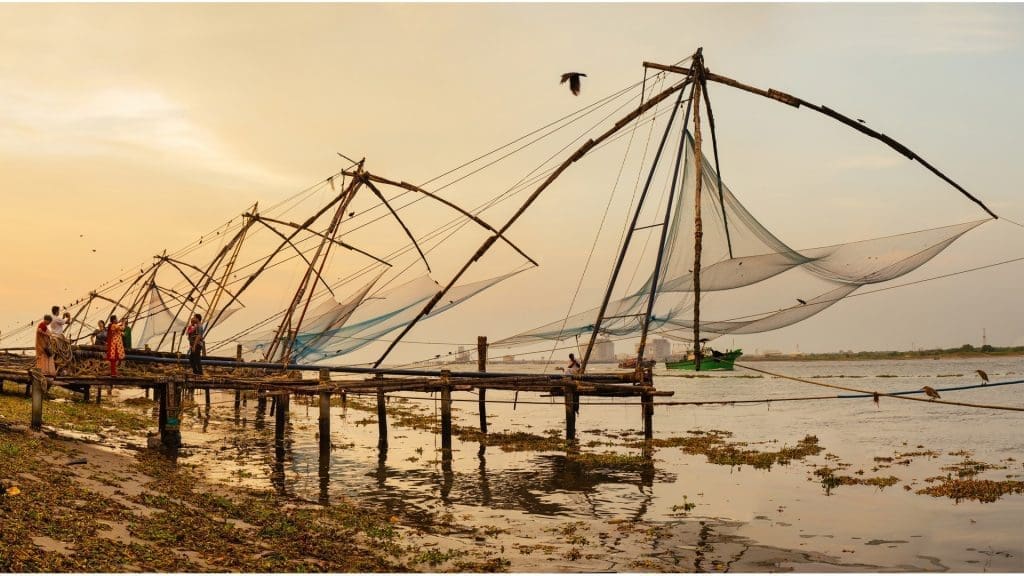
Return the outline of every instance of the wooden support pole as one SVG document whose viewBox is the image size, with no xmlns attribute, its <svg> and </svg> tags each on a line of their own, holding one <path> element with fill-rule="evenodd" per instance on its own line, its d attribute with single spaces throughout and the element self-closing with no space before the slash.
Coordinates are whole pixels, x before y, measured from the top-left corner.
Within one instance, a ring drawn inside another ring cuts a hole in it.
<svg viewBox="0 0 1024 576">
<path fill-rule="evenodd" d="M 147 387 L 143 390 L 145 390 L 145 398 L 148 399 L 150 398 L 150 389 L 151 388 Z"/>
<path fill-rule="evenodd" d="M 648 393 L 643 393 L 641 396 L 642 410 L 644 426 L 644 439 L 649 441 L 653 439 L 653 417 L 654 411 L 653 396 Z"/>
<path fill-rule="evenodd" d="M 97 405 L 101 403 L 102 391 L 103 386 L 97 386 L 96 397 L 95 401 Z"/>
<path fill-rule="evenodd" d="M 575 405 L 576 385 L 571 379 L 567 378 L 564 387 L 565 419 L 566 421 L 566 439 L 567 443 L 575 443 L 576 439 L 576 418 Z"/>
<path fill-rule="evenodd" d="M 265 395 L 257 391 L 257 415 L 262 416 L 266 413 L 267 404 Z"/>
<path fill-rule="evenodd" d="M 329 453 L 331 431 L 330 433 L 330 406 L 331 392 L 328 390 L 321 390 L 319 396 L 319 425 L 320 447 L 322 453 L 326 447 Z M 319 375 L 321 386 L 325 386 L 329 384 L 330 380 L 330 374 L 328 370 L 321 369 Z"/>
<path fill-rule="evenodd" d="M 42 425 L 43 400 L 43 396 L 45 384 L 45 377 L 36 372 L 31 372 L 31 393 L 32 397 L 31 406 L 31 427 L 35 430 L 40 430 Z"/>
<path fill-rule="evenodd" d="M 175 449 L 181 446 L 180 422 L 182 386 L 173 381 L 169 381 L 165 385 L 161 400 L 161 420 L 163 424 L 161 432 L 162 443 L 166 448 Z"/>
<path fill-rule="evenodd" d="M 379 433 L 378 446 L 380 457 L 387 453 L 388 448 L 387 417 L 383 384 L 377 387 L 377 407 L 378 429 Z M 382 375 L 378 374 L 378 379 L 383 380 Z"/>
<path fill-rule="evenodd" d="M 205 395 L 205 406 L 207 410 L 209 410 L 211 403 L 211 392 L 209 388 L 204 389 Z"/>
<path fill-rule="evenodd" d="M 478 391 L 478 408 L 480 424 L 480 432 L 487 435 L 486 404 L 486 388 L 480 388 Z M 478 363 L 478 372 L 486 372 L 487 356 L 488 344 L 486 336 L 479 336 L 477 341 Z"/>
<path fill-rule="evenodd" d="M 242 395 L 241 390 L 235 390 L 234 395 L 234 403 L 233 407 L 237 412 L 240 408 L 241 403 L 242 399 L 241 397 Z M 242 362 L 242 345 L 238 344 L 236 347 L 236 362 Z"/>
<path fill-rule="evenodd" d="M 285 393 L 276 398 L 275 425 L 275 441 L 279 446 L 283 444 L 285 433 L 285 428 L 287 420 L 289 400 L 290 394 Z"/>
<path fill-rule="evenodd" d="M 91 394 L 91 386 L 87 385 L 83 388 L 82 394 L 83 392 L 83 401 L 87 403 L 90 402 Z"/>
<path fill-rule="evenodd" d="M 447 370 L 442 370 L 441 377 L 441 424 L 442 446 L 443 455 L 450 457 L 452 446 L 452 422 L 451 418 L 452 402 L 452 389 L 450 385 L 450 378 Z"/>
<path fill-rule="evenodd" d="M 477 346 L 478 360 L 478 372 L 486 372 L 488 348 L 487 336 L 478 336 Z"/>
</svg>

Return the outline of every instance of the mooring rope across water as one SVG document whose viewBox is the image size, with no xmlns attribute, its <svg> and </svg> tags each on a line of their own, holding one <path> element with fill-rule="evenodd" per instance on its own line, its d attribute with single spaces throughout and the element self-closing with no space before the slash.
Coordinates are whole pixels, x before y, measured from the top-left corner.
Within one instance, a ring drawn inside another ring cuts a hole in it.
<svg viewBox="0 0 1024 576">
<path fill-rule="evenodd" d="M 737 363 L 734 365 L 754 372 L 812 385 L 854 392 L 867 397 L 882 396 L 914 401 L 959 406 L 1024 412 L 1024 407 L 990 405 L 959 402 L 936 399 L 913 398 L 908 394 L 919 393 L 921 391 L 913 391 L 893 393 L 870 391 L 811 380 L 772 372 Z M 944 390 L 951 390 L 986 387 L 1022 383 L 1024 379 L 1016 381 L 951 388 Z M 859 397 L 846 395 L 836 397 Z"/>
</svg>

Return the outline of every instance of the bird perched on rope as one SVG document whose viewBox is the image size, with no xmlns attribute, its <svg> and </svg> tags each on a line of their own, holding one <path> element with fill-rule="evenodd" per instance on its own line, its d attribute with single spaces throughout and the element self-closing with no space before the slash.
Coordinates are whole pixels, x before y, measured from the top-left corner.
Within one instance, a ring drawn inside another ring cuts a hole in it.
<svg viewBox="0 0 1024 576">
<path fill-rule="evenodd" d="M 799 298 L 795 299 L 802 305 L 806 305 L 808 303 L 804 300 Z"/>
<path fill-rule="evenodd" d="M 989 382 L 988 374 L 984 371 L 979 369 L 975 371 L 981 378 L 983 382 L 986 386 Z"/>
<path fill-rule="evenodd" d="M 941 397 L 937 391 L 933 388 L 929 386 L 925 386 L 921 389 L 924 391 L 925 395 L 932 399 L 940 399 Z"/>
<path fill-rule="evenodd" d="M 572 72 L 562 74 L 560 84 L 563 84 L 568 81 L 570 86 L 570 89 L 573 95 L 579 95 L 581 88 L 581 84 L 580 77 L 586 77 L 586 73 Z"/>
</svg>

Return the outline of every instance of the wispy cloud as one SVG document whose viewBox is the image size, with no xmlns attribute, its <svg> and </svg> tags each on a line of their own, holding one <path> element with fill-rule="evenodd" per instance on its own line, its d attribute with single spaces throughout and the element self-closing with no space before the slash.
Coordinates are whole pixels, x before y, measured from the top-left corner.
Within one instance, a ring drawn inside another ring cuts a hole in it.
<svg viewBox="0 0 1024 576">
<path fill-rule="evenodd" d="M 864 155 L 853 155 L 844 157 L 836 161 L 833 166 L 836 170 L 842 171 L 881 170 L 894 167 L 902 163 L 905 158 L 894 154 L 868 154 Z"/>
<path fill-rule="evenodd" d="M 7 154 L 28 156 L 103 157 L 186 168 L 193 173 L 201 173 L 214 177 L 271 185 L 288 181 L 282 176 L 241 158 L 216 135 L 190 119 L 187 109 L 157 91 L 135 88 L 112 88 L 75 96 L 8 85 L 0 88 L 0 150 Z"/>
<path fill-rule="evenodd" d="M 1006 51 L 1020 44 L 1021 38 L 1021 13 L 1006 6 L 993 6 L 955 4 L 951 5 L 913 5 L 915 25 L 889 31 L 890 41 L 906 48 L 910 53 L 925 54 L 986 54 Z"/>
</svg>

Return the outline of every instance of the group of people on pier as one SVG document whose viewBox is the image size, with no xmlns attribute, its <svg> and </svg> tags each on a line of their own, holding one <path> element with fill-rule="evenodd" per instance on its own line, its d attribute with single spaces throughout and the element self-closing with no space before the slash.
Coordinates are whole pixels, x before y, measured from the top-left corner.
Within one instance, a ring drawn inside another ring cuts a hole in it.
<svg viewBox="0 0 1024 576">
<path fill-rule="evenodd" d="M 65 333 L 73 320 L 65 308 L 62 313 L 60 306 L 53 306 L 50 314 L 46 314 L 36 328 L 35 339 L 36 366 L 44 376 L 52 377 L 57 375 L 58 369 L 71 361 L 71 341 Z M 118 365 L 125 359 L 126 351 L 132 348 L 132 329 L 126 321 L 119 321 L 117 315 L 111 315 L 108 321 L 99 320 L 97 329 L 92 331 L 87 337 L 91 337 L 93 346 L 100 347 L 105 351 L 105 359 L 110 363 L 110 377 L 118 377 Z M 202 366 L 201 359 L 205 352 L 204 331 L 201 321 L 201 315 L 197 313 L 191 319 L 186 331 L 189 344 L 189 362 L 194 375 L 202 375 Z"/>
</svg>

